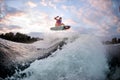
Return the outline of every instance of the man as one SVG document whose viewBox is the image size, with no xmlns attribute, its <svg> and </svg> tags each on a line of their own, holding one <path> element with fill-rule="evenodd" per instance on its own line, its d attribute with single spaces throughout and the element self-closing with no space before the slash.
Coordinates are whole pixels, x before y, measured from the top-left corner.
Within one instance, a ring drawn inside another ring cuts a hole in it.
<svg viewBox="0 0 120 80">
<path fill-rule="evenodd" d="M 56 21 L 55 27 L 58 27 L 65 24 L 62 23 L 62 17 L 57 16 L 57 17 L 54 18 Z"/>
</svg>

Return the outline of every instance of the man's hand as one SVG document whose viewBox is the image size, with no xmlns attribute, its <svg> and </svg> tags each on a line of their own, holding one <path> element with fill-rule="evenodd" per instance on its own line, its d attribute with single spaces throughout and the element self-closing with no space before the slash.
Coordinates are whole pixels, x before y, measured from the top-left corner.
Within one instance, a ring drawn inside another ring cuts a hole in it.
<svg viewBox="0 0 120 80">
<path fill-rule="evenodd" d="M 59 17 L 58 15 L 57 18 Z"/>
</svg>

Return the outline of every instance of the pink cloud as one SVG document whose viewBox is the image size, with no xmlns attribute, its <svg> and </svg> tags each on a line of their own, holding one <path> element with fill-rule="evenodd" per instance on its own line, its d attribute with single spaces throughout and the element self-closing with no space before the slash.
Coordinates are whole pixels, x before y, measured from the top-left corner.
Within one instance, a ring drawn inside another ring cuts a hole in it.
<svg viewBox="0 0 120 80">
<path fill-rule="evenodd" d="M 75 17 L 76 15 L 78 19 L 79 18 L 80 21 L 83 21 L 79 23 L 83 23 L 85 24 L 84 27 L 88 27 L 92 29 L 93 29 L 97 30 L 95 32 L 99 35 L 106 35 L 108 34 L 110 29 L 114 28 L 115 23 L 117 25 L 118 25 L 119 19 L 116 15 L 114 15 L 111 9 L 112 4 L 111 0 L 91 0 L 88 2 L 92 5 L 88 7 L 88 5 L 83 6 L 78 9 L 74 6 L 68 6 L 64 5 L 61 7 L 65 10 L 69 10 L 68 9 L 72 12 Z M 116 30 L 119 32 L 119 29 Z M 93 9 L 95 8 L 96 10 Z"/>
<path fill-rule="evenodd" d="M 19 13 L 12 15 L 14 14 L 10 15 L 5 16 L 7 17 L 2 21 L 2 23 L 10 25 L 13 24 L 13 25 L 17 25 L 21 26 L 24 30 L 20 30 L 23 32 L 25 31 L 28 32 L 32 32 L 30 31 L 37 32 L 35 31 L 39 32 L 37 31 L 43 32 L 47 30 L 49 30 L 50 27 L 54 26 L 54 20 L 50 19 L 49 14 L 48 14 L 44 12 L 34 11 L 30 10 L 32 11 L 25 12 L 20 14 L 21 13 L 17 14 Z M 31 13 L 32 12 L 32 15 Z"/>
<path fill-rule="evenodd" d="M 120 33 L 120 27 L 118 27 L 117 30 L 118 33 Z"/>
<path fill-rule="evenodd" d="M 81 19 L 83 20 L 83 22 L 87 24 L 92 26 L 96 25 L 96 23 L 86 18 Z"/>
<path fill-rule="evenodd" d="M 120 24 L 117 23 L 119 23 L 119 19 L 112 11 L 111 6 L 112 8 L 112 4 L 111 0 L 89 0 L 89 2 L 90 6 L 88 8 L 88 5 L 85 5 L 81 7 L 78 9 L 75 8 L 77 7 L 73 7 L 72 6 L 71 11 L 73 14 L 73 15 L 77 16 L 78 19 L 83 22 L 79 22 L 85 24 L 84 27 L 88 27 L 92 29 L 95 29 L 96 30 L 96 34 L 97 33 L 100 35 L 105 35 L 106 33 L 106 35 L 110 32 L 108 31 L 116 26 L 114 25 L 119 26 L 120 26 Z M 118 27 L 117 32 L 120 32 L 120 30 Z M 65 6 L 64 8 L 66 8 Z"/>
<path fill-rule="evenodd" d="M 19 32 L 21 30 L 19 29 L 11 29 L 11 30 L 7 28 L 2 29 L 4 30 L 0 30 L 0 33 L 4 33 L 13 32 Z"/>
<path fill-rule="evenodd" d="M 15 32 L 19 32 L 22 28 L 18 26 L 14 25 L 10 25 L 0 24 L 0 33 Z"/>
<path fill-rule="evenodd" d="M 25 4 L 32 8 L 37 7 L 37 4 L 31 1 L 29 1 Z"/>
<path fill-rule="evenodd" d="M 17 12 L 13 13 L 8 13 L 4 18 L 0 20 L 0 24 L 12 25 L 10 24 L 12 24 L 10 20 L 11 19 L 13 19 L 15 17 L 20 17 L 25 15 L 25 13 L 23 12 Z"/>
<path fill-rule="evenodd" d="M 10 14 L 12 13 L 8 13 L 5 17 L 6 18 L 14 16 L 19 16 L 19 17 L 25 14 L 24 12 L 18 12 L 14 13 Z"/>
<path fill-rule="evenodd" d="M 63 10 L 67 10 L 69 8 L 65 5 L 63 5 L 61 6 Z"/>
<path fill-rule="evenodd" d="M 92 7 L 96 8 L 98 10 L 107 12 L 106 11 L 106 9 L 108 13 L 110 9 L 112 4 L 111 0 L 88 0 Z"/>
<path fill-rule="evenodd" d="M 77 24 L 74 20 L 70 19 L 68 19 L 63 22 L 67 25 L 76 25 Z"/>
</svg>

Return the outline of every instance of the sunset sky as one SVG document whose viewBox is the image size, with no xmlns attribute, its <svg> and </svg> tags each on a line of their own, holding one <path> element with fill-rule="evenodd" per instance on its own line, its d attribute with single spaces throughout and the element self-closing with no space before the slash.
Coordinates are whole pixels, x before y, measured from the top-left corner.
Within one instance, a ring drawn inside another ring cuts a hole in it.
<svg viewBox="0 0 120 80">
<path fill-rule="evenodd" d="M 41 32 L 39 33 L 46 32 L 50 32 L 50 27 L 54 27 L 55 22 L 54 18 L 55 16 L 59 16 L 63 17 L 63 23 L 72 27 L 71 30 L 77 31 L 78 32 L 82 34 L 95 34 L 101 36 L 107 36 L 120 35 L 120 13 L 119 8 L 120 4 L 120 0 L 0 0 L 0 8 L 1 6 L 0 15 L 0 33 L 7 32 L 11 32 L 9 31 L 16 32 L 21 32 L 25 33 L 36 32 Z"/>
</svg>

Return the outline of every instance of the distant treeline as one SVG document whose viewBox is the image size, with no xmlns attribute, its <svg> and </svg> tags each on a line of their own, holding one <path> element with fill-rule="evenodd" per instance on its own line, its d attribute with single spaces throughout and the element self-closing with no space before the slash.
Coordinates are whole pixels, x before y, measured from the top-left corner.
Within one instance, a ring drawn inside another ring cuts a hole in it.
<svg viewBox="0 0 120 80">
<path fill-rule="evenodd" d="M 28 35 L 17 32 L 16 34 L 11 32 L 3 34 L 0 34 L 0 38 L 1 38 L 12 41 L 17 42 L 26 43 L 30 43 L 34 42 L 38 40 L 43 40 L 39 38 L 36 38 L 29 36 Z"/>
<path fill-rule="evenodd" d="M 120 43 L 120 38 L 115 38 L 117 37 L 111 39 L 113 40 L 110 41 L 106 41 L 103 43 L 108 44 L 116 44 Z"/>
</svg>

